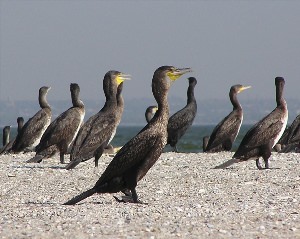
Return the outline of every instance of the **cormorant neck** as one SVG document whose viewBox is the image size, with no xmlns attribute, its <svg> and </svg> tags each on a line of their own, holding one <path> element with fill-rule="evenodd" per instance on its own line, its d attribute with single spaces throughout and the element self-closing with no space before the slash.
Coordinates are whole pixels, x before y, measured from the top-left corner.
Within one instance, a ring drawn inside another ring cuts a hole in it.
<svg viewBox="0 0 300 239">
<path fill-rule="evenodd" d="M 18 129 L 17 130 L 19 134 L 21 130 L 24 124 L 24 123 L 25 122 L 22 121 L 18 122 Z"/>
<path fill-rule="evenodd" d="M 158 105 L 158 109 L 156 115 L 157 113 L 157 118 L 161 118 L 167 122 L 168 122 L 169 114 L 169 105 L 167 99 L 167 95 L 164 95 L 157 100 Z"/>
<path fill-rule="evenodd" d="M 194 91 L 194 86 L 195 88 L 194 84 L 192 87 L 191 84 L 188 88 L 187 93 L 187 104 L 189 104 L 193 102 L 195 102 Z"/>
<path fill-rule="evenodd" d="M 283 97 L 283 87 L 284 86 L 280 85 L 276 87 L 276 97 L 277 107 L 280 106 L 284 107 L 285 109 L 286 107 L 286 102 L 284 98 Z"/>
<path fill-rule="evenodd" d="M 237 93 L 235 92 L 231 93 L 233 92 L 230 92 L 230 100 L 233 106 L 233 110 L 238 109 L 242 109 L 242 108 L 237 98 Z"/>
<path fill-rule="evenodd" d="M 72 92 L 71 95 L 73 107 L 80 107 L 80 108 L 84 107 L 84 106 L 83 102 L 79 99 L 79 92 L 75 91 L 77 92 Z"/>
<path fill-rule="evenodd" d="M 46 93 L 44 94 L 40 94 L 39 97 L 39 104 L 41 108 L 50 108 L 50 106 L 47 101 L 46 97 Z"/>
</svg>

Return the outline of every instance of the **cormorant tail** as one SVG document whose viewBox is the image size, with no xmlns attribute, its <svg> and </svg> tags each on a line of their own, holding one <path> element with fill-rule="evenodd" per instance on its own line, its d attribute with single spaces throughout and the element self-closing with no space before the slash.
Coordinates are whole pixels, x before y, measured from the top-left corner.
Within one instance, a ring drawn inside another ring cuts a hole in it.
<svg viewBox="0 0 300 239">
<path fill-rule="evenodd" d="M 68 165 L 66 165 L 65 169 L 69 170 L 74 168 L 82 161 L 79 159 L 74 159 L 76 160 L 72 160 Z"/>
<path fill-rule="evenodd" d="M 76 196 L 70 200 L 64 203 L 63 205 L 73 205 L 81 201 L 90 196 L 91 196 L 97 192 L 95 188 L 91 188 L 93 189 L 90 189 Z"/>
<path fill-rule="evenodd" d="M 45 159 L 45 156 L 41 155 L 37 155 L 27 161 L 25 162 L 30 163 L 40 163 L 41 162 L 44 157 Z"/>
<path fill-rule="evenodd" d="M 231 159 L 227 161 L 222 164 L 215 167 L 214 169 L 224 169 L 231 165 L 240 161 L 239 159 L 234 158 L 232 159 Z"/>
</svg>

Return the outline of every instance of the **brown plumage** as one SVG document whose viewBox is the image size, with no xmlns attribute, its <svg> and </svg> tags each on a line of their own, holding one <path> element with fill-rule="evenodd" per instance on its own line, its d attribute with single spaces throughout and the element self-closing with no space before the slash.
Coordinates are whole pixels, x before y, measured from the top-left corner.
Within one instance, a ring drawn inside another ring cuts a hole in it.
<svg viewBox="0 0 300 239">
<path fill-rule="evenodd" d="M 110 71 L 105 74 L 103 81 L 103 89 L 106 97 L 106 101 L 104 106 L 97 114 L 90 117 L 84 124 L 81 128 L 75 140 L 73 147 L 71 151 L 71 161 L 66 167 L 67 170 L 73 169 L 75 167 L 82 161 L 86 161 L 93 157 L 95 158 L 95 166 L 98 166 L 98 161 L 103 153 L 105 148 L 114 136 L 117 127 L 120 122 L 123 110 L 124 104 L 123 99 L 121 95 L 123 85 L 121 84 L 124 80 L 128 79 L 128 76 L 118 71 Z"/>
<path fill-rule="evenodd" d="M 170 87 L 170 83 L 175 80 L 183 74 L 190 71 L 190 68 L 180 69 L 170 66 L 163 66 L 155 70 L 152 81 L 152 92 L 158 104 L 158 110 L 153 119 L 133 138 L 123 146 L 113 159 L 99 179 L 96 183 L 94 187 L 66 202 L 65 205 L 72 205 L 96 193 L 113 193 L 121 191 L 126 191 L 130 190 L 131 192 L 133 202 L 137 203 L 139 202 L 136 190 L 137 182 L 143 178 L 149 170 L 159 158 L 167 142 L 167 126 L 169 115 L 169 108 L 167 98 L 168 91 Z"/>
<path fill-rule="evenodd" d="M 45 158 L 49 158 L 56 154 L 56 153 L 60 153 L 60 159 L 61 163 L 64 163 L 64 154 L 66 154 L 69 146 L 72 142 L 76 136 L 83 121 L 85 111 L 83 102 L 79 99 L 79 95 L 80 89 L 78 84 L 72 83 L 70 87 L 72 102 L 73 106 L 64 112 L 60 115 L 49 125 L 36 148 L 36 156 L 26 162 L 41 162 Z"/>
<path fill-rule="evenodd" d="M 282 77 L 275 77 L 276 93 L 276 98 L 277 106 L 271 113 L 266 116 L 252 127 L 246 134 L 242 140 L 239 147 L 233 156 L 234 158 L 216 167 L 217 168 L 225 168 L 229 166 L 234 163 L 248 160 L 249 159 L 256 159 L 256 164 L 258 169 L 263 169 L 259 161 L 260 156 L 264 159 L 266 169 L 269 168 L 269 159 L 271 155 L 271 151 L 282 135 L 286 127 L 287 122 L 288 118 L 288 111 L 286 102 L 283 96 L 283 91 L 285 82 Z"/>
</svg>

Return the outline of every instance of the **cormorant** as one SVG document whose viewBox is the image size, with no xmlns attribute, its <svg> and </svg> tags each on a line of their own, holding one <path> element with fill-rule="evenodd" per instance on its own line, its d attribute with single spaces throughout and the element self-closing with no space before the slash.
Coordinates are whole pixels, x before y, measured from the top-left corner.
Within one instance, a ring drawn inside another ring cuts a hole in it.
<svg viewBox="0 0 300 239">
<path fill-rule="evenodd" d="M 3 148 L 4 147 L 9 143 L 10 131 L 11 126 L 5 126 L 3 129 L 3 136 L 2 134 L 3 138 L 3 142 L 2 140 L 3 144 Z"/>
<path fill-rule="evenodd" d="M 207 146 L 204 152 L 211 152 L 230 151 L 235 140 L 239 132 L 243 119 L 243 111 L 241 106 L 237 98 L 237 94 L 251 87 L 249 86 L 243 86 L 238 84 L 231 87 L 229 93 L 229 97 L 232 104 L 233 108 L 232 112 L 223 119 L 214 129 L 212 133 L 209 138 Z"/>
<path fill-rule="evenodd" d="M 145 117 L 148 124 L 153 117 L 158 109 L 158 107 L 156 106 L 150 106 L 146 109 L 145 113 Z"/>
<path fill-rule="evenodd" d="M 95 167 L 99 166 L 98 165 L 98 161 L 102 154 L 105 148 L 109 143 L 114 135 L 117 127 L 120 122 L 124 104 L 121 94 L 122 88 L 122 82 L 129 79 L 129 76 L 122 73 L 118 71 L 108 71 L 105 75 L 103 81 L 103 90 L 105 94 L 106 100 L 105 104 L 101 110 L 97 114 L 90 117 L 84 124 L 81 128 L 74 142 L 70 157 L 71 161 L 66 167 L 67 170 L 71 169 L 77 166 L 80 162 L 85 161 L 93 157 L 95 158 Z M 119 94 L 118 91 L 118 86 L 119 87 Z"/>
<path fill-rule="evenodd" d="M 180 69 L 170 66 L 163 66 L 155 70 L 152 81 L 152 92 L 158 104 L 158 110 L 154 117 L 139 133 L 123 146 L 110 163 L 102 175 L 96 183 L 94 187 L 84 192 L 63 204 L 72 205 L 96 193 L 115 193 L 121 191 L 126 191 L 130 190 L 132 195 L 132 199 L 135 204 L 139 202 L 136 190 L 137 182 L 142 179 L 159 158 L 167 142 L 167 127 L 169 115 L 169 107 L 167 99 L 167 94 L 172 82 L 179 78 L 183 74 L 190 72 L 189 68 Z"/>
<path fill-rule="evenodd" d="M 10 140 L 8 144 L 0 150 L 0 154 L 9 153 L 11 153 L 12 149 L 12 147 L 16 139 L 17 138 L 12 138 L 14 139 Z M 18 117 L 17 120 L 17 135 L 19 134 L 24 124 L 24 120 L 23 117 Z"/>
<path fill-rule="evenodd" d="M 39 144 L 36 147 L 36 156 L 26 162 L 41 162 L 45 158 L 50 158 L 55 154 L 59 152 L 60 154 L 60 162 L 64 164 L 64 154 L 66 154 L 69 146 L 75 138 L 83 121 L 85 113 L 84 104 L 79 98 L 80 89 L 78 84 L 72 83 L 70 87 L 72 102 L 73 106 L 64 112 L 60 115 L 48 126 L 41 139 Z"/>
<path fill-rule="evenodd" d="M 279 151 L 282 153 L 294 152 L 298 152 L 299 151 L 300 139 L 300 115 L 298 115 L 294 120 L 291 125 L 292 126 L 288 127 L 284 133 L 279 141 L 282 145 L 282 149 Z"/>
<path fill-rule="evenodd" d="M 196 100 L 194 96 L 194 89 L 197 83 L 197 80 L 193 77 L 188 77 L 189 85 L 187 92 L 187 105 L 182 109 L 171 116 L 168 122 L 167 130 L 168 132 L 168 137 L 167 144 L 169 144 L 173 148 L 175 152 L 178 152 L 176 145 L 179 139 L 184 135 L 186 131 L 192 124 L 197 112 L 197 105 Z"/>
<path fill-rule="evenodd" d="M 39 104 L 41 108 L 36 114 L 27 121 L 22 129 L 18 134 L 16 138 L 15 142 L 12 147 L 12 152 L 17 153 L 23 151 L 34 151 L 36 146 L 38 145 L 43 134 L 51 122 L 51 108 L 47 101 L 46 97 L 48 92 L 52 88 L 50 87 L 44 86 L 39 89 Z"/>
<path fill-rule="evenodd" d="M 258 169 L 263 169 L 259 161 L 259 157 L 263 157 L 265 164 L 265 169 L 269 168 L 269 159 L 271 155 L 271 151 L 282 135 L 286 127 L 287 122 L 288 118 L 288 111 L 286 102 L 283 96 L 283 91 L 285 82 L 282 77 L 275 77 L 276 93 L 276 97 L 277 107 L 269 114 L 257 123 L 246 133 L 232 159 L 214 168 L 225 168 L 236 162 L 245 161 L 249 159 L 256 159 L 256 165 Z"/>
</svg>

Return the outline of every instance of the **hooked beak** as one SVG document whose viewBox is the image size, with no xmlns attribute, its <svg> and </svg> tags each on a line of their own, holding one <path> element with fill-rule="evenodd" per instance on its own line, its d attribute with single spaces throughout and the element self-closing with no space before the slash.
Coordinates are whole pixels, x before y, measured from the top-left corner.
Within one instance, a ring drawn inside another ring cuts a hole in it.
<svg viewBox="0 0 300 239">
<path fill-rule="evenodd" d="M 118 85 L 124 81 L 127 80 L 131 80 L 130 76 L 131 77 L 129 74 L 120 73 L 117 77 L 117 85 Z"/>
<path fill-rule="evenodd" d="M 173 81 L 177 80 L 178 78 L 184 74 L 189 73 L 187 72 L 192 72 L 191 68 L 177 68 L 173 71 L 168 73 L 169 78 Z"/>
</svg>

